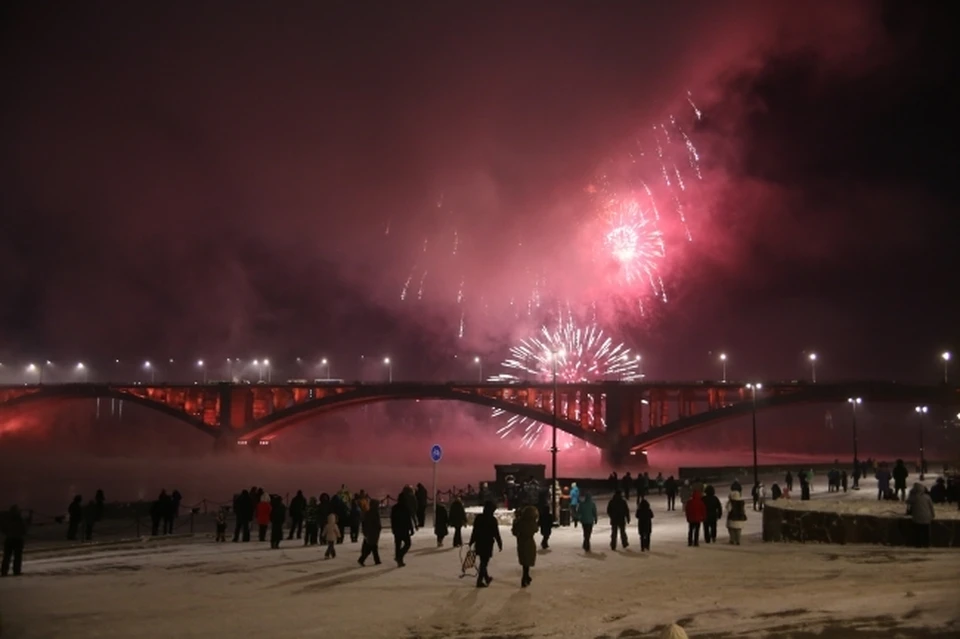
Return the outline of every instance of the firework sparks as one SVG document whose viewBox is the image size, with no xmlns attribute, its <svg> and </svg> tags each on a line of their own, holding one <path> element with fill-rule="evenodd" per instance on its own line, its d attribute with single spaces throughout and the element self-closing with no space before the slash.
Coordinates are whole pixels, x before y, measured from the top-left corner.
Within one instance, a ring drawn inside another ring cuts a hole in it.
<svg viewBox="0 0 960 639">
<path fill-rule="evenodd" d="M 536 336 L 526 339 L 510 349 L 510 355 L 502 364 L 504 371 L 492 377 L 491 381 L 513 383 L 524 381 L 551 381 L 556 370 L 557 379 L 563 383 L 592 382 L 607 380 L 635 381 L 641 378 L 639 357 L 622 343 L 617 343 L 593 322 L 582 327 L 571 317 L 565 317 L 553 330 L 544 325 Z M 493 417 L 506 419 L 506 423 L 497 431 L 501 438 L 519 434 L 522 447 L 532 447 L 540 441 L 545 425 L 537 420 L 509 414 L 494 408 Z M 573 418 L 580 420 L 581 402 L 587 403 L 583 408 L 588 417 L 590 426 L 603 428 L 603 424 L 593 424 L 595 412 L 592 395 L 582 399 L 576 398 L 572 413 Z M 572 436 L 564 436 L 564 447 L 571 447 L 578 441 Z M 571 414 L 567 405 L 560 407 L 564 414 Z M 548 401 L 539 407 L 546 409 L 552 408 Z"/>
</svg>

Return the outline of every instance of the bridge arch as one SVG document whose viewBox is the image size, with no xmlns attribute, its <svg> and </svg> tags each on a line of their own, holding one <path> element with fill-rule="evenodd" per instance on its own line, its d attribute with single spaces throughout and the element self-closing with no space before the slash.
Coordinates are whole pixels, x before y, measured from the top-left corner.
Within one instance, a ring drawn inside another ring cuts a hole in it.
<svg viewBox="0 0 960 639">
<path fill-rule="evenodd" d="M 255 422 L 240 436 L 240 440 L 251 441 L 270 438 L 281 431 L 301 423 L 315 416 L 362 405 L 390 401 L 434 400 L 463 402 L 500 410 L 550 425 L 553 417 L 544 411 L 451 386 L 419 386 L 409 391 L 401 387 L 392 393 L 385 393 L 381 387 L 362 387 L 293 405 L 275 412 Z M 585 430 L 579 422 L 560 417 L 557 423 L 558 429 L 600 447 L 604 445 L 604 433 Z"/>
<path fill-rule="evenodd" d="M 201 420 L 175 408 L 154 400 L 122 391 L 107 385 L 93 384 L 60 384 L 56 385 L 28 387 L 24 393 L 0 403 L 0 412 L 43 402 L 70 401 L 82 399 L 113 399 L 129 402 L 158 412 L 194 427 L 209 436 L 219 436 L 220 430 L 206 424 Z"/>
</svg>

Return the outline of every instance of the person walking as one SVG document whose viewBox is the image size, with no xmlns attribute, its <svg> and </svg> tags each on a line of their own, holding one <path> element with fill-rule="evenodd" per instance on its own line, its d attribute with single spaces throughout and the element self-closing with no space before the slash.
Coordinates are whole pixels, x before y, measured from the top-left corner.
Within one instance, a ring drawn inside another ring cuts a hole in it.
<svg viewBox="0 0 960 639">
<path fill-rule="evenodd" d="M 580 490 L 576 482 L 572 482 L 570 490 L 570 502 L 571 516 L 575 528 L 577 527 L 580 521 L 579 509 L 580 503 Z"/>
<path fill-rule="evenodd" d="M 493 579 L 488 572 L 489 563 L 493 553 L 493 546 L 495 542 L 500 552 L 503 546 L 499 530 L 499 523 L 495 516 L 495 504 L 491 501 L 487 501 L 484 505 L 482 514 L 478 515 L 474 521 L 468 546 L 474 548 L 479 564 L 476 588 L 487 588 Z"/>
<path fill-rule="evenodd" d="M 331 512 L 327 518 L 327 522 L 322 531 L 324 543 L 328 544 L 324 555 L 324 559 L 336 558 L 336 545 L 340 539 L 340 529 L 337 520 L 337 515 Z"/>
<path fill-rule="evenodd" d="M 530 569 L 535 566 L 537 553 L 536 543 L 534 537 L 538 529 L 538 511 L 536 507 L 528 505 L 522 508 L 512 526 L 512 533 L 517 539 L 517 545 L 518 561 L 522 568 L 521 588 L 526 588 L 533 582 L 530 573 Z"/>
<path fill-rule="evenodd" d="M 883 500 L 886 493 L 890 488 L 891 474 L 887 468 L 883 467 L 876 472 L 875 477 L 877 481 L 878 493 L 878 500 Z"/>
<path fill-rule="evenodd" d="M 422 483 L 418 483 L 415 493 L 416 505 L 416 512 L 417 526 L 422 529 L 425 525 L 426 517 L 426 512 L 428 505 L 428 491 Z"/>
<path fill-rule="evenodd" d="M 449 511 L 449 525 L 454 528 L 453 547 L 460 547 L 463 545 L 462 534 L 462 528 L 467 522 L 465 509 L 461 497 L 457 494 L 451 503 Z"/>
<path fill-rule="evenodd" d="M 361 524 L 363 538 L 361 554 L 357 562 L 363 567 L 367 558 L 372 554 L 375 565 L 381 565 L 378 547 L 382 526 L 379 509 L 379 500 L 370 500 L 368 509 L 364 512 Z"/>
<path fill-rule="evenodd" d="M 83 508 L 81 495 L 76 495 L 68 507 L 68 524 L 67 539 L 72 541 L 76 540 L 79 528 L 82 521 Z"/>
<path fill-rule="evenodd" d="M 641 498 L 637 511 L 636 516 L 641 547 L 641 552 L 650 551 L 650 543 L 652 531 L 652 521 L 654 514 L 649 503 L 645 498 Z"/>
<path fill-rule="evenodd" d="M 391 508 L 391 530 L 394 537 L 395 547 L 395 560 L 399 568 L 405 566 L 404 557 L 409 550 L 411 543 L 411 538 L 414 533 L 414 521 L 401 493 L 396 504 Z"/>
<path fill-rule="evenodd" d="M 591 552 L 591 539 L 593 527 L 597 524 L 598 520 L 597 508 L 590 495 L 586 494 L 582 494 L 579 509 L 580 520 L 583 530 L 583 543 L 582 547 L 585 552 Z"/>
<path fill-rule="evenodd" d="M 788 491 L 792 491 L 793 487 L 793 477 L 792 472 L 788 469 L 785 476 L 785 483 Z"/>
<path fill-rule="evenodd" d="M 304 512 L 305 531 L 304 538 L 304 545 L 315 545 L 318 543 L 319 523 L 319 509 L 318 502 L 316 497 L 310 497 L 309 501 Z"/>
<path fill-rule="evenodd" d="M 286 520 L 287 509 L 279 495 L 273 495 L 271 498 L 270 512 L 271 530 L 271 549 L 278 549 L 283 538 L 283 526 Z"/>
<path fill-rule="evenodd" d="M 745 504 L 740 493 L 736 491 L 732 491 L 729 496 L 726 507 L 727 513 L 727 526 L 730 539 L 729 543 L 735 545 L 740 545 L 742 528 L 747 519 L 745 508 Z M 805 480 L 801 477 L 801 486 L 807 485 Z"/>
<path fill-rule="evenodd" d="M 437 500 L 434 510 L 434 531 L 437 541 L 437 548 L 442 547 L 445 538 L 449 532 L 449 517 L 447 509 L 443 503 Z"/>
<path fill-rule="evenodd" d="M 894 489 L 897 496 L 901 501 L 905 501 L 907 496 L 906 489 L 906 481 L 909 474 L 907 469 L 902 459 L 897 459 L 892 474 L 894 482 Z"/>
<path fill-rule="evenodd" d="M 671 474 L 666 480 L 664 486 L 667 498 L 667 511 L 674 511 L 678 488 L 676 481 Z"/>
<path fill-rule="evenodd" d="M 551 509 L 548 503 L 548 493 L 542 492 L 539 496 L 537 507 L 539 524 L 541 537 L 541 548 L 545 550 L 549 548 L 549 541 L 552 531 L 553 525 Z"/>
<path fill-rule="evenodd" d="M 690 499 L 685 506 L 685 512 L 688 523 L 688 546 L 699 546 L 699 542 L 700 528 L 706 517 L 706 507 L 699 491 L 693 491 Z"/>
<path fill-rule="evenodd" d="M 2 523 L 4 538 L 2 562 L 0 566 L 0 576 L 7 577 L 12 565 L 13 576 L 21 576 L 22 568 L 22 561 L 26 532 L 26 523 L 18 506 L 12 505 Z"/>
<path fill-rule="evenodd" d="M 307 501 L 302 492 L 302 490 L 298 490 L 295 496 L 290 502 L 289 509 L 291 520 L 291 526 L 287 540 L 293 539 L 295 533 L 297 539 L 300 539 L 302 535 L 304 514 L 307 505 Z"/>
<path fill-rule="evenodd" d="M 218 509 L 216 517 L 216 531 L 215 542 L 226 542 L 226 513 L 224 507 Z"/>
<path fill-rule="evenodd" d="M 239 542 L 242 537 L 243 542 L 250 542 L 250 524 L 253 518 L 253 513 L 254 509 L 252 500 L 249 492 L 245 488 L 234 500 L 233 504 L 235 516 L 235 530 L 233 540 L 234 543 Z"/>
<path fill-rule="evenodd" d="M 611 526 L 611 538 L 610 547 L 614 552 L 617 548 L 617 538 L 619 533 L 620 540 L 623 548 L 625 549 L 629 546 L 626 531 L 626 525 L 630 522 L 629 508 L 628 503 L 624 498 L 619 489 L 608 504 L 607 511 Z"/>
</svg>

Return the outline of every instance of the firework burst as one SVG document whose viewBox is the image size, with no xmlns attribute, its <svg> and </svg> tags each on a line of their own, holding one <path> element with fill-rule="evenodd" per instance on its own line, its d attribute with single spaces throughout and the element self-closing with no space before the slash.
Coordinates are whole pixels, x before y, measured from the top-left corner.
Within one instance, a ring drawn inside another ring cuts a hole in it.
<svg viewBox="0 0 960 639">
<path fill-rule="evenodd" d="M 528 381 L 551 381 L 556 370 L 557 380 L 563 383 L 594 382 L 608 380 L 634 381 L 640 379 L 640 358 L 622 343 L 617 343 L 593 322 L 582 327 L 571 317 L 565 317 L 553 330 L 544 325 L 536 336 L 526 339 L 510 349 L 510 355 L 502 364 L 504 371 L 490 378 L 491 381 L 513 383 Z M 497 431 L 501 438 L 520 436 L 522 447 L 535 447 L 545 431 L 545 424 L 537 420 L 510 414 L 498 409 L 493 409 L 494 417 L 506 419 L 506 423 Z M 580 440 L 564 432 L 559 446 L 570 449 Z M 593 397 L 589 396 L 585 408 L 591 426 L 603 428 L 604 424 L 593 424 Z M 578 398 L 571 414 L 579 421 L 581 410 Z M 548 401 L 539 408 L 549 409 L 553 406 Z M 562 405 L 561 411 L 569 415 L 568 406 Z"/>
</svg>

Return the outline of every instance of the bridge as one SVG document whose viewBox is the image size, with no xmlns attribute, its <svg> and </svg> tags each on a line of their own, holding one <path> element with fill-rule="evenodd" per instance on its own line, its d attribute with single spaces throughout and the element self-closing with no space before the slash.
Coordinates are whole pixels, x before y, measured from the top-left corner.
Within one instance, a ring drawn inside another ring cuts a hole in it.
<svg viewBox="0 0 960 639">
<path fill-rule="evenodd" d="M 310 382 L 278 384 L 216 383 L 212 384 L 96 383 L 0 386 L 0 411 L 86 399 L 116 399 L 149 408 L 186 423 L 224 444 L 254 445 L 272 440 L 279 432 L 320 415 L 370 403 L 403 400 L 441 400 L 465 402 L 552 424 L 554 416 L 554 385 L 539 383 L 332 383 Z M 697 382 L 609 382 L 558 384 L 557 389 L 557 427 L 604 450 L 611 458 L 621 458 L 633 451 L 643 450 L 675 436 L 728 419 L 750 414 L 754 407 L 752 392 L 743 383 L 705 381 Z M 960 403 L 960 386 L 903 384 L 893 382 L 857 381 L 840 383 L 766 382 L 756 396 L 756 410 L 761 411 L 801 404 L 846 402 L 848 397 L 862 397 L 865 402 L 902 403 L 954 406 Z"/>
</svg>

